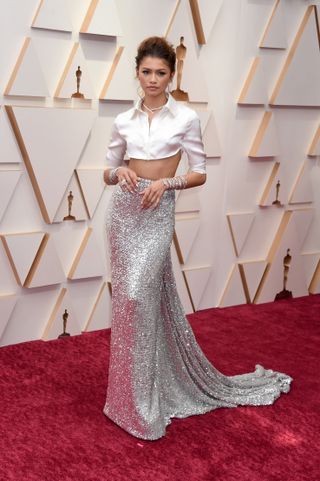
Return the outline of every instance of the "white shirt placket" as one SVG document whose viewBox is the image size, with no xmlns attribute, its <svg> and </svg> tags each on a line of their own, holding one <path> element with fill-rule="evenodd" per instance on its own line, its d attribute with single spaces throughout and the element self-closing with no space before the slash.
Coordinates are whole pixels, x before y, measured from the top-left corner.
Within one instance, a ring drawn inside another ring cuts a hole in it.
<svg viewBox="0 0 320 481">
<path fill-rule="evenodd" d="M 142 128 L 144 145 L 144 151 L 146 155 L 148 160 L 149 160 L 150 156 L 150 129 L 149 125 L 148 114 L 147 113 L 140 110 L 139 115 L 140 113 L 141 119 L 141 120 L 140 124 Z"/>
</svg>

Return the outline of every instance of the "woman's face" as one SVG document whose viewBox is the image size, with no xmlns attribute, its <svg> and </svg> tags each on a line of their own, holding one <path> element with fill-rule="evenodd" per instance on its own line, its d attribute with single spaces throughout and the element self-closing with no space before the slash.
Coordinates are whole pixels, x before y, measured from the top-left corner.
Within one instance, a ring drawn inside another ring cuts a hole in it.
<svg viewBox="0 0 320 481">
<path fill-rule="evenodd" d="M 174 72 L 172 74 L 169 67 L 165 60 L 157 57 L 146 56 L 142 60 L 137 71 L 137 76 L 140 82 L 141 87 L 144 91 L 147 96 L 153 96 L 155 97 L 165 92 L 166 88 L 173 76 Z"/>
</svg>

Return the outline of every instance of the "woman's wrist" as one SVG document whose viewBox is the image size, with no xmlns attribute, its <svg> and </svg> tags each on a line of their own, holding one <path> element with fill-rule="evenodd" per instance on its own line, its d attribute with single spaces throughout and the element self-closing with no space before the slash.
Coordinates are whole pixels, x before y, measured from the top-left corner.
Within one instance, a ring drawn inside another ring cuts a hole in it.
<svg viewBox="0 0 320 481">
<path fill-rule="evenodd" d="M 172 189 L 178 190 L 185 189 L 187 185 L 187 178 L 186 174 L 184 175 L 168 178 L 162 178 L 161 180 L 166 190 L 174 190 Z"/>
<path fill-rule="evenodd" d="M 120 168 L 121 167 L 117 167 L 109 170 L 108 177 L 108 183 L 112 185 L 114 185 L 118 183 L 118 171 Z"/>
</svg>

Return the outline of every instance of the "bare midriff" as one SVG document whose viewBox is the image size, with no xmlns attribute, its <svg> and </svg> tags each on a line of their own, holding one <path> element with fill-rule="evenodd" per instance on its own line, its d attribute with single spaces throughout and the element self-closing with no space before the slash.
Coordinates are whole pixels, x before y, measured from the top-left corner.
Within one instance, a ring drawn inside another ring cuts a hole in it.
<svg viewBox="0 0 320 481">
<path fill-rule="evenodd" d="M 157 180 L 161 178 L 170 177 L 174 176 L 180 160 L 181 158 L 181 149 L 177 153 L 172 156 L 166 158 L 160 159 L 153 159 L 149 160 L 132 158 L 129 159 L 128 166 L 131 169 L 135 171 L 138 177 L 145 178 L 153 180 Z"/>
</svg>

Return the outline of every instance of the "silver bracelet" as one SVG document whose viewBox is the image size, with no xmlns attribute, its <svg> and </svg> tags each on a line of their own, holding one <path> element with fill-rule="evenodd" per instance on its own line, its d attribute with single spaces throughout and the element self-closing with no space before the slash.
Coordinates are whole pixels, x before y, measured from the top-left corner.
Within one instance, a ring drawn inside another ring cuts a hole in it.
<svg viewBox="0 0 320 481">
<path fill-rule="evenodd" d="M 170 178 L 165 178 L 161 179 L 163 184 L 166 188 L 167 190 L 172 189 L 180 190 L 186 188 L 187 184 L 187 178 L 186 174 L 184 175 L 178 176 Z"/>
<path fill-rule="evenodd" d="M 116 167 L 118 168 L 114 168 L 109 171 L 109 175 L 108 179 L 110 184 L 116 184 L 118 183 L 118 179 L 117 172 L 120 167 Z"/>
</svg>

